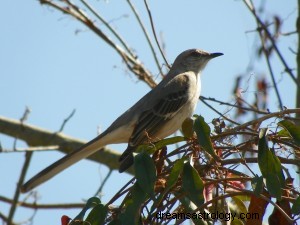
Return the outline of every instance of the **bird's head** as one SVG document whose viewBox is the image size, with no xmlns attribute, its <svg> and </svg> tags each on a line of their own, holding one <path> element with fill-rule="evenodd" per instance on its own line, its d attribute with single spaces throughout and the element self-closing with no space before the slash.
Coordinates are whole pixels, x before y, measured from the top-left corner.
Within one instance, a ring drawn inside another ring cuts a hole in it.
<svg viewBox="0 0 300 225">
<path fill-rule="evenodd" d="M 216 57 L 223 55 L 223 53 L 209 53 L 205 51 L 198 49 L 190 49 L 181 53 L 175 60 L 172 66 L 171 70 L 174 69 L 178 72 L 182 72 L 191 71 L 195 72 L 197 74 L 202 70 L 203 70 L 209 60 Z M 183 71 L 177 71 L 179 70 L 185 70 Z"/>
</svg>

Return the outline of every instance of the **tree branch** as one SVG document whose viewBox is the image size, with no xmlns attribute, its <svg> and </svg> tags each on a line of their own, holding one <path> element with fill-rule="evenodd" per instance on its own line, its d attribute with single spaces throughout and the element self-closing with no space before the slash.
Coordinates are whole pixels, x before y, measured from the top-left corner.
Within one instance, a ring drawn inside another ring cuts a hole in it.
<svg viewBox="0 0 300 225">
<path fill-rule="evenodd" d="M 239 130 L 244 129 L 251 125 L 263 122 L 265 120 L 269 119 L 273 117 L 282 117 L 287 114 L 296 113 L 300 113 L 300 108 L 295 108 L 297 109 L 287 109 L 282 111 L 271 113 L 260 118 L 256 119 L 253 120 L 237 126 L 230 129 L 231 131 L 235 131 Z"/>
<path fill-rule="evenodd" d="M 118 45 L 112 41 L 110 37 L 108 36 L 100 29 L 95 24 L 84 12 L 75 5 L 70 2 L 71 1 L 66 0 L 61 3 L 62 5 L 50 0 L 40 0 L 40 3 L 48 5 L 63 13 L 67 14 L 73 17 L 85 25 L 103 40 L 117 52 L 121 56 L 129 70 L 133 72 L 138 78 L 143 81 L 147 84 L 152 88 L 156 86 L 156 82 L 153 79 L 151 74 L 138 59 L 129 54 Z M 66 6 L 64 5 L 62 4 L 66 4 Z"/>
<path fill-rule="evenodd" d="M 285 73 L 286 71 L 288 74 L 295 83 L 297 85 L 298 89 L 300 88 L 300 84 L 298 80 L 295 77 L 291 69 L 288 65 L 286 61 L 282 55 L 272 35 L 269 31 L 267 27 L 257 14 L 252 2 L 252 1 L 243 0 L 246 6 L 255 18 L 259 27 L 263 29 L 265 32 L 270 41 L 271 41 L 272 45 L 273 46 L 275 51 L 283 65 L 285 69 Z"/>
<path fill-rule="evenodd" d="M 50 146 L 59 145 L 59 151 L 63 152 L 67 154 L 85 144 L 85 141 L 80 140 L 66 135 L 62 133 L 54 133 L 50 131 L 31 125 L 22 123 L 20 121 L 7 118 L 0 116 L 0 133 L 13 137 L 18 138 L 26 142 L 30 146 Z M 121 154 L 118 152 L 105 147 L 104 147 L 96 153 L 87 158 L 91 160 L 105 165 L 114 170 L 118 170 L 119 166 L 119 162 L 118 161 Z M 130 169 L 126 172 L 133 174 L 133 169 Z"/>
<path fill-rule="evenodd" d="M 44 204 L 28 203 L 20 201 L 16 203 L 18 204 L 16 205 L 21 206 L 26 208 L 37 209 L 66 209 L 83 208 L 85 205 L 85 203 L 78 203 L 60 204 Z M 0 196 L 0 201 L 10 204 L 14 203 L 13 202 L 13 200 L 5 197 L 4 196 Z"/>
</svg>

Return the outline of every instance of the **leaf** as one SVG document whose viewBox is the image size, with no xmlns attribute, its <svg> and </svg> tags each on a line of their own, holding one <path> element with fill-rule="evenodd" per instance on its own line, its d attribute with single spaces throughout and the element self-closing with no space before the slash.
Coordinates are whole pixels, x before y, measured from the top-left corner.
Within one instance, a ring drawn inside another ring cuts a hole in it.
<svg viewBox="0 0 300 225">
<path fill-rule="evenodd" d="M 182 158 L 175 161 L 169 176 L 166 185 L 166 189 L 168 190 L 172 188 L 176 183 L 179 177 L 179 176 L 182 172 L 184 166 L 184 162 L 186 159 L 187 158 Z"/>
<path fill-rule="evenodd" d="M 248 209 L 248 215 L 256 215 L 251 218 L 252 219 L 247 220 L 247 225 L 253 225 L 262 224 L 262 221 L 266 211 L 266 209 L 269 203 L 267 200 L 260 197 L 256 197 L 255 195 L 252 195 Z M 265 195 L 267 195 L 266 193 Z"/>
<path fill-rule="evenodd" d="M 292 138 L 290 134 L 287 130 L 283 129 L 281 130 L 278 132 L 277 131 L 277 135 L 281 137 L 285 137 Z"/>
<path fill-rule="evenodd" d="M 176 136 L 174 137 L 166 138 L 159 141 L 155 143 L 155 147 L 156 149 L 160 149 L 168 145 L 170 145 L 178 143 L 184 141 L 186 141 L 186 138 L 180 136 Z"/>
<path fill-rule="evenodd" d="M 296 215 L 300 214 L 300 195 L 294 202 L 292 208 L 292 212 L 295 216 Z"/>
<path fill-rule="evenodd" d="M 252 180 L 251 182 L 252 186 L 254 189 L 254 193 L 257 197 L 258 196 L 262 193 L 263 189 L 263 178 L 264 177 L 260 176 L 261 177 L 255 176 Z"/>
<path fill-rule="evenodd" d="M 285 185 L 285 179 L 281 168 L 281 164 L 278 158 L 275 154 L 274 152 L 271 152 L 268 146 L 268 141 L 266 136 L 268 129 L 266 128 L 262 128 L 259 133 L 258 154 L 258 162 L 260 170 L 263 176 L 266 180 L 266 185 L 271 195 L 279 199 L 280 201 L 282 193 L 281 187 L 282 189 Z"/>
<path fill-rule="evenodd" d="M 172 169 L 169 176 L 167 180 L 165 189 L 158 197 L 154 202 L 151 208 L 150 212 L 153 212 L 158 205 L 160 204 L 164 197 L 169 191 L 176 183 L 179 177 L 182 172 L 184 164 L 185 158 L 186 157 L 179 159 L 174 162 Z"/>
<path fill-rule="evenodd" d="M 108 225 L 122 225 L 121 221 L 117 218 L 108 223 Z"/>
<path fill-rule="evenodd" d="M 93 197 L 89 199 L 88 200 L 86 204 L 82 210 L 73 220 L 73 221 L 77 221 L 78 220 L 83 221 L 83 219 L 87 210 L 90 210 L 88 209 L 93 208 L 98 205 L 102 203 L 101 202 L 99 198 L 97 197 Z M 72 225 L 72 222 L 71 223 Z"/>
<path fill-rule="evenodd" d="M 196 169 L 191 166 L 189 162 L 188 162 L 184 164 L 182 178 L 182 184 L 183 189 L 186 193 L 188 198 L 193 202 L 199 207 L 204 203 L 204 195 L 203 197 L 204 184 L 198 173 Z"/>
<path fill-rule="evenodd" d="M 296 144 L 300 146 L 300 126 L 296 126 L 295 124 L 288 120 L 283 120 L 279 122 L 278 125 L 282 127 L 287 131 L 288 131 L 291 136 L 294 140 Z"/>
<path fill-rule="evenodd" d="M 119 219 L 120 219 L 122 225 L 126 225 L 139 224 L 140 215 L 140 211 L 142 204 L 147 198 L 147 193 L 136 183 L 135 183 L 132 188 L 131 193 L 131 197 L 130 201 L 127 201 L 127 206 L 122 214 L 121 214 Z"/>
<path fill-rule="evenodd" d="M 152 159 L 147 153 L 143 152 L 135 156 L 134 163 L 135 172 L 135 176 L 137 180 L 137 184 L 148 194 L 151 196 L 154 194 L 154 187 L 156 179 L 156 169 L 154 163 Z"/>
<path fill-rule="evenodd" d="M 196 210 L 196 207 L 194 204 L 192 204 L 191 205 L 191 200 L 185 197 L 179 197 L 182 195 L 181 191 L 177 191 L 179 192 L 174 193 L 175 196 L 179 198 L 179 200 L 184 208 L 184 213 L 188 214 L 186 213 L 192 212 Z M 197 219 L 192 217 L 193 224 L 198 225 L 212 225 L 211 220 L 209 216 L 208 217 L 202 218 L 197 218 Z M 205 208 L 202 212 L 202 213 L 205 212 Z M 195 207 L 192 207 L 192 205 L 194 205 Z"/>
<path fill-rule="evenodd" d="M 299 223 L 295 222 L 297 223 L 291 223 L 291 221 L 288 221 L 281 211 L 284 211 L 287 216 L 291 218 L 292 216 L 291 208 L 290 203 L 288 199 L 282 199 L 281 201 L 277 200 L 276 203 L 277 205 L 281 210 L 278 210 L 278 208 L 276 207 L 273 208 L 273 212 L 271 214 L 268 219 L 269 224 L 272 225 L 293 224 Z"/>
<path fill-rule="evenodd" d="M 90 222 L 87 224 L 94 225 L 100 225 L 104 224 L 105 220 L 108 210 L 103 204 L 98 204 L 100 205 L 95 206 L 89 214 L 87 218 L 86 219 L 87 222 Z"/>
<path fill-rule="evenodd" d="M 248 211 L 247 212 L 247 208 L 244 203 L 240 198 L 233 196 L 234 197 L 230 197 L 232 198 L 232 202 L 233 202 L 236 208 L 236 210 L 240 213 L 244 213 L 245 215 Z"/>
<path fill-rule="evenodd" d="M 61 225 L 68 225 L 71 219 L 72 218 L 67 217 L 69 216 L 63 215 L 61 218 Z"/>
<path fill-rule="evenodd" d="M 192 118 L 187 118 L 187 120 L 186 118 L 182 124 L 182 132 L 184 136 L 184 137 L 191 138 L 193 137 L 194 131 L 193 127 L 194 121 Z"/>
<path fill-rule="evenodd" d="M 201 116 L 197 116 L 194 122 L 194 126 L 193 126 L 195 133 L 196 131 L 198 141 L 204 150 L 216 160 L 218 160 L 218 157 L 215 152 L 213 148 L 212 143 L 210 137 L 210 133 L 211 131 L 209 125 L 205 122 L 203 117 Z"/>
<path fill-rule="evenodd" d="M 161 140 L 153 144 L 149 145 L 150 144 L 144 144 L 137 147 L 136 152 L 142 152 L 144 151 L 148 153 L 148 154 L 152 154 L 157 150 L 162 148 L 168 145 L 170 145 L 178 143 L 183 141 L 187 141 L 185 140 L 187 139 L 181 136 L 174 136 L 176 137 L 166 138 Z"/>
</svg>

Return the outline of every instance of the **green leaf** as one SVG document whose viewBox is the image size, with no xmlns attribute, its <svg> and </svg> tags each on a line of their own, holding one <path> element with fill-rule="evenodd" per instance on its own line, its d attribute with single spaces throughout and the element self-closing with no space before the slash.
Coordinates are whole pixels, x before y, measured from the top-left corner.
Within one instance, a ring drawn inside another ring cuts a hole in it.
<svg viewBox="0 0 300 225">
<path fill-rule="evenodd" d="M 194 120 L 191 118 L 187 118 L 187 120 L 186 118 L 182 124 L 182 132 L 184 136 L 184 137 L 188 138 L 192 138 L 194 133 L 193 124 L 194 124 Z"/>
<path fill-rule="evenodd" d="M 152 154 L 158 149 L 160 149 L 168 145 L 170 145 L 178 143 L 184 141 L 186 141 L 186 138 L 181 136 L 176 136 L 174 137 L 166 138 L 159 141 L 153 144 L 149 145 L 150 144 L 144 144 L 137 147 L 136 152 L 140 153 L 141 152 L 147 152 L 148 154 Z"/>
<path fill-rule="evenodd" d="M 166 183 L 166 189 L 168 190 L 172 188 L 176 183 L 179 177 L 179 176 L 182 172 L 184 164 L 185 159 L 186 160 L 185 156 L 184 158 L 179 159 L 175 161 L 169 176 L 168 179 Z"/>
<path fill-rule="evenodd" d="M 245 215 L 248 211 L 247 212 L 247 208 L 244 203 L 240 198 L 234 196 L 230 198 L 232 198 L 232 202 L 235 204 L 233 204 L 236 208 L 236 210 L 240 213 L 244 213 Z"/>
<path fill-rule="evenodd" d="M 141 207 L 144 202 L 147 198 L 147 193 L 136 183 L 135 183 L 132 188 L 131 195 L 131 200 L 126 202 L 128 203 L 127 204 L 125 209 L 123 213 L 121 214 L 119 219 L 120 219 L 122 225 L 128 225 L 139 224 L 140 217 L 140 213 Z"/>
<path fill-rule="evenodd" d="M 300 126 L 296 126 L 295 124 L 288 120 L 283 120 L 279 122 L 278 125 L 284 128 L 290 135 L 294 140 L 296 144 L 300 146 Z"/>
<path fill-rule="evenodd" d="M 260 177 L 256 176 L 252 179 L 251 183 L 254 190 L 254 194 L 257 196 L 258 196 L 262 193 L 263 189 L 263 178 L 261 175 Z"/>
<path fill-rule="evenodd" d="M 93 208 L 98 205 L 102 203 L 101 202 L 99 198 L 97 197 L 93 197 L 89 199 L 88 200 L 86 204 L 82 210 L 73 220 L 74 221 L 78 220 L 83 221 L 83 219 L 87 210 L 90 210 L 88 209 Z M 71 223 L 72 225 L 72 222 Z"/>
<path fill-rule="evenodd" d="M 185 197 L 181 197 L 182 194 L 180 190 L 179 191 L 174 193 L 175 196 L 179 198 L 179 200 L 184 208 L 184 213 L 187 213 L 195 211 L 196 209 L 196 206 L 193 204 L 191 204 L 191 200 Z M 210 218 L 209 216 L 206 218 L 196 218 L 198 219 L 192 218 L 193 224 L 198 225 L 212 225 L 212 221 L 211 223 Z M 205 212 L 205 208 L 202 212 L 202 213 Z M 194 206 L 195 206 L 195 207 L 191 207 Z"/>
<path fill-rule="evenodd" d="M 204 184 L 196 169 L 191 166 L 189 162 L 188 162 L 184 164 L 182 177 L 182 181 L 183 189 L 186 193 L 188 198 L 193 202 L 199 207 L 204 203 L 204 198 L 203 194 Z"/>
<path fill-rule="evenodd" d="M 276 174 L 272 173 L 271 173 L 266 176 L 266 186 L 270 194 L 280 200 L 282 195 L 282 191 L 279 178 Z"/>
<path fill-rule="evenodd" d="M 292 209 L 293 210 L 291 210 L 294 215 L 296 215 L 300 214 L 300 195 L 295 201 L 293 204 Z"/>
<path fill-rule="evenodd" d="M 95 206 L 89 214 L 87 218 L 86 219 L 87 222 L 90 222 L 87 224 L 94 225 L 100 225 L 104 224 L 107 213 L 108 212 L 107 207 L 106 207 L 102 204 L 98 204 L 100 205 Z"/>
<path fill-rule="evenodd" d="M 215 152 L 213 148 L 212 143 L 210 137 L 210 133 L 211 131 L 209 125 L 205 122 L 203 117 L 201 116 L 197 116 L 194 122 L 194 126 L 193 126 L 195 133 L 196 131 L 198 141 L 205 151 L 215 159 L 218 160 L 218 157 Z"/>
<path fill-rule="evenodd" d="M 155 165 L 152 159 L 147 153 L 143 152 L 135 156 L 134 162 L 135 174 L 137 180 L 137 184 L 148 194 L 151 196 L 154 194 L 154 187 L 156 179 L 156 170 Z"/>
<path fill-rule="evenodd" d="M 165 189 L 158 197 L 154 202 L 151 208 L 150 212 L 153 212 L 158 205 L 160 204 L 164 197 L 169 191 L 176 183 L 179 177 L 182 172 L 184 164 L 184 162 L 186 159 L 186 157 L 183 157 L 183 158 L 176 160 L 173 165 L 172 169 L 169 176 L 167 180 Z"/>
<path fill-rule="evenodd" d="M 283 129 L 281 130 L 276 134 L 281 137 L 285 137 L 292 138 L 290 134 L 287 130 Z"/>
<path fill-rule="evenodd" d="M 259 133 L 258 154 L 258 162 L 260 170 L 263 176 L 266 180 L 266 185 L 271 195 L 279 199 L 280 201 L 282 193 L 281 187 L 282 189 L 285 185 L 285 180 L 280 161 L 273 151 L 271 151 L 268 146 L 268 141 L 266 136 L 268 129 L 266 128 L 262 128 Z"/>
<path fill-rule="evenodd" d="M 108 225 L 122 225 L 121 221 L 117 218 L 108 223 Z"/>
</svg>

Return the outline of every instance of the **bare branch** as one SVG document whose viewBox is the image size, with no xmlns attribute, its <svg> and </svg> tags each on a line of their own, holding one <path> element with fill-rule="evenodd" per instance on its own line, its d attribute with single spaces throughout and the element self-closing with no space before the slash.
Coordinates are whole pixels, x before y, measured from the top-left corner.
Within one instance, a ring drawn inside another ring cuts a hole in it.
<svg viewBox="0 0 300 225">
<path fill-rule="evenodd" d="M 101 193 L 103 189 L 104 186 L 110 177 L 112 173 L 113 170 L 109 170 L 109 171 L 102 182 L 101 183 L 101 184 L 95 195 L 95 196 L 100 195 L 101 195 Z"/>
<path fill-rule="evenodd" d="M 61 146 L 55 145 L 51 146 L 40 146 L 34 147 L 20 148 L 16 148 L 12 150 L 13 149 L 2 149 L 1 153 L 16 153 L 34 151 L 44 151 L 59 150 L 59 147 Z"/>
<path fill-rule="evenodd" d="M 18 204 L 16 205 L 21 206 L 26 208 L 37 209 L 70 209 L 79 208 L 83 208 L 85 204 L 83 203 L 78 203 L 60 204 L 43 204 L 29 203 L 20 201 L 16 203 Z M 13 200 L 5 197 L 4 196 L 0 196 L 0 201 L 10 204 L 13 204 Z"/>
<path fill-rule="evenodd" d="M 236 164 L 243 163 L 241 164 L 250 163 L 257 163 L 257 157 L 253 157 L 255 158 L 240 158 L 226 159 L 221 161 L 221 165 L 223 165 Z M 281 157 L 278 157 L 281 163 L 285 164 L 296 165 L 300 166 L 300 160 L 298 159 L 289 159 Z"/>
<path fill-rule="evenodd" d="M 32 155 L 32 152 L 26 152 L 25 155 L 25 161 L 22 168 L 21 172 L 20 177 L 18 180 L 17 186 L 16 187 L 14 196 L 13 201 L 11 205 L 10 212 L 9 211 L 8 222 L 6 223 L 11 224 L 13 220 L 13 219 L 17 206 L 17 204 L 19 200 L 20 192 L 20 188 L 24 181 L 26 174 L 27 170 L 28 170 Z"/>
<path fill-rule="evenodd" d="M 59 145 L 59 151 L 63 152 L 67 154 L 85 144 L 85 141 L 80 140 L 63 134 L 64 133 L 54 133 L 50 131 L 31 125 L 27 124 L 23 124 L 19 121 L 6 118 L 0 116 L 0 133 L 8 135 L 13 137 L 17 137 L 22 140 L 26 142 L 30 146 L 48 146 Z M 104 164 L 110 168 L 114 170 L 118 170 L 119 166 L 118 160 L 121 154 L 118 152 L 105 147 L 98 151 L 99 152 L 88 157 L 91 160 L 100 163 Z M 133 174 L 133 168 L 128 172 Z"/>
<path fill-rule="evenodd" d="M 130 0 L 127 0 L 128 3 L 136 18 L 140 26 L 141 27 L 146 38 L 149 46 L 151 50 L 152 54 L 154 58 L 158 69 L 161 75 L 163 75 L 163 73 L 161 69 L 161 66 L 157 57 L 155 50 L 146 28 L 143 23 L 140 16 L 139 15 L 137 11 L 134 6 Z"/>
<path fill-rule="evenodd" d="M 0 212 L 0 218 L 5 222 L 4 225 L 5 223 L 8 224 L 8 219 L 5 215 Z M 10 225 L 17 225 L 15 223 L 11 222 Z"/>
<path fill-rule="evenodd" d="M 271 113 L 262 117 L 248 122 L 243 124 L 230 129 L 231 131 L 235 131 L 247 128 L 248 126 L 263 122 L 265 120 L 269 119 L 273 117 L 282 117 L 287 114 L 296 113 L 300 113 L 300 108 L 295 108 L 297 109 L 288 109 L 278 112 Z"/>
<path fill-rule="evenodd" d="M 122 35 L 118 34 L 116 30 L 95 10 L 94 9 L 88 2 L 84 0 L 80 0 L 96 17 L 97 18 L 112 32 L 117 39 L 118 40 L 119 40 L 122 45 L 134 59 L 135 57 L 136 59 L 136 55 L 135 55 L 127 44 L 121 36 Z"/>
<path fill-rule="evenodd" d="M 221 117 L 230 122 L 233 124 L 237 125 L 241 125 L 235 121 L 234 121 L 227 117 L 223 114 L 218 111 L 209 104 L 208 104 L 204 98 L 199 97 L 200 100 L 207 106 L 215 112 Z"/>
<path fill-rule="evenodd" d="M 66 6 L 57 4 L 50 0 L 40 0 L 41 4 L 45 4 L 50 6 L 56 9 L 73 17 L 82 23 L 90 29 L 102 39 L 110 46 L 121 56 L 129 70 L 133 72 L 138 78 L 148 84 L 152 88 L 156 86 L 156 83 L 153 79 L 151 74 L 138 59 L 129 54 L 125 51 L 118 45 L 111 40 L 104 32 L 95 25 L 93 21 L 89 19 L 87 15 L 81 10 L 76 6 L 69 1 L 65 0 L 66 1 L 62 1 L 67 4 L 67 8 Z"/>
<path fill-rule="evenodd" d="M 261 30 L 258 30 L 258 32 L 261 42 L 262 48 L 265 58 L 271 78 L 275 91 L 279 104 L 281 110 L 283 110 L 283 105 L 279 91 L 277 85 L 273 71 L 273 69 L 271 65 L 270 59 L 270 55 L 267 50 L 266 48 L 265 41 L 262 35 Z M 266 29 L 268 29 L 267 26 Z M 275 41 L 274 42 L 275 44 Z"/>
<path fill-rule="evenodd" d="M 69 116 L 65 119 L 64 120 L 58 132 L 62 132 L 66 124 L 74 115 L 76 111 L 76 109 L 73 109 L 73 110 Z"/>
<path fill-rule="evenodd" d="M 154 24 L 151 12 L 147 2 L 147 0 L 144 0 L 145 6 L 146 6 L 149 17 L 151 24 L 152 31 L 157 45 L 164 60 L 167 67 L 170 68 L 171 68 L 171 67 L 168 62 L 165 56 L 163 51 L 162 50 L 157 37 Z"/>
<path fill-rule="evenodd" d="M 206 100 L 216 102 L 220 104 L 221 105 L 225 105 L 230 106 L 241 109 L 246 111 L 250 111 L 260 114 L 267 114 L 270 112 L 262 111 L 254 107 L 248 108 L 249 107 L 244 107 L 240 106 L 235 103 L 236 104 L 233 104 L 226 102 L 218 100 L 214 98 L 208 97 L 200 96 L 200 100 Z"/>
<path fill-rule="evenodd" d="M 251 1 L 249 0 L 242 0 L 255 18 L 260 28 L 262 28 L 265 32 L 271 42 L 273 47 L 279 58 L 285 68 L 285 72 L 287 72 L 291 78 L 295 83 L 297 85 L 298 89 L 300 88 L 300 84 L 295 77 L 292 71 L 285 60 L 277 46 L 276 42 L 273 37 L 271 33 L 269 31 L 267 27 L 264 23 L 256 13 L 255 9 Z"/>
</svg>

